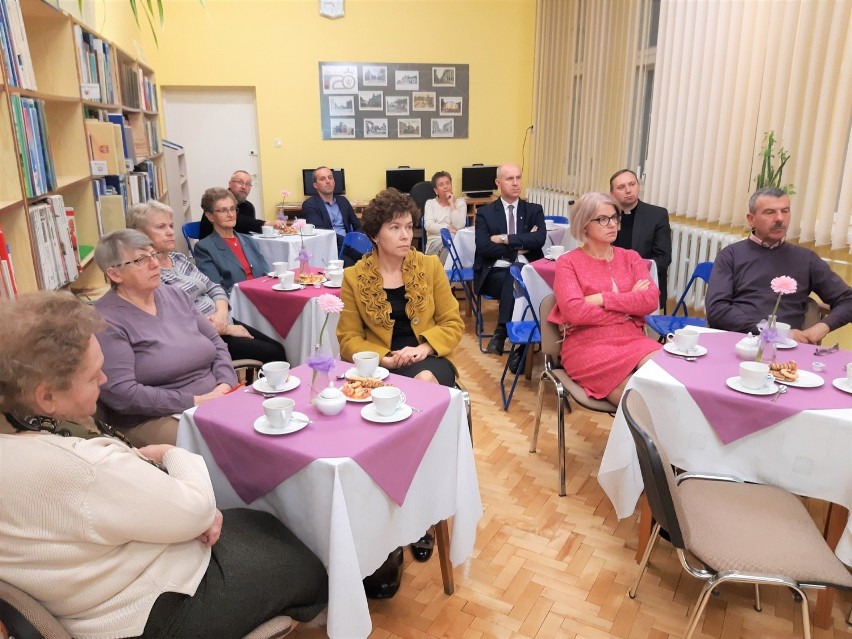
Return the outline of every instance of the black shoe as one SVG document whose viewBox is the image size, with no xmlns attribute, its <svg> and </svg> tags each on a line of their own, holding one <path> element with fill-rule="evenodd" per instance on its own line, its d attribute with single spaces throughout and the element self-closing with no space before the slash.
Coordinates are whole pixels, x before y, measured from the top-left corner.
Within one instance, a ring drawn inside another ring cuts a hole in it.
<svg viewBox="0 0 852 639">
<path fill-rule="evenodd" d="M 410 549 L 414 559 L 419 562 L 425 562 L 429 560 L 433 554 L 434 544 L 434 536 L 427 532 L 420 540 L 414 543 L 410 544 Z"/>
<path fill-rule="evenodd" d="M 492 336 L 486 348 L 486 353 L 492 354 L 503 355 L 504 351 L 504 343 L 507 336 L 499 333 Z"/>
<path fill-rule="evenodd" d="M 516 374 L 520 365 L 522 356 L 523 348 L 517 348 L 510 353 L 508 360 L 508 367 L 510 371 L 514 374 Z"/>
<path fill-rule="evenodd" d="M 363 583 L 366 596 L 372 599 L 384 599 L 393 597 L 399 589 L 403 570 L 403 552 L 401 547 L 391 552 L 386 560 L 379 569 L 371 575 L 363 579 Z"/>
</svg>

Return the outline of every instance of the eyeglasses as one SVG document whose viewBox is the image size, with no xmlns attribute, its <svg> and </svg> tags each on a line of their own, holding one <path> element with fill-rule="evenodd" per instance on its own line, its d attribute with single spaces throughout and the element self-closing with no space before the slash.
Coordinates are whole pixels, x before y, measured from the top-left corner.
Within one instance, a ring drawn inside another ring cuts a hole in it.
<svg viewBox="0 0 852 639">
<path fill-rule="evenodd" d="M 133 260 L 127 261 L 113 266 L 113 268 L 119 268 L 130 265 L 141 266 L 148 266 L 153 261 L 158 261 L 163 254 L 162 252 L 154 252 L 156 253 L 147 254 L 139 257 Z"/>
<path fill-rule="evenodd" d="M 610 223 L 619 224 L 622 216 L 621 213 L 617 213 L 612 216 L 601 216 L 590 220 L 596 222 L 600 225 L 605 227 L 610 225 Z"/>
<path fill-rule="evenodd" d="M 213 212 L 217 214 L 222 214 L 233 213 L 237 212 L 238 208 L 233 206 L 228 208 L 214 209 Z"/>
<path fill-rule="evenodd" d="M 231 183 L 235 184 L 235 185 L 248 188 L 252 186 L 252 181 L 236 180 L 231 180 Z"/>
</svg>

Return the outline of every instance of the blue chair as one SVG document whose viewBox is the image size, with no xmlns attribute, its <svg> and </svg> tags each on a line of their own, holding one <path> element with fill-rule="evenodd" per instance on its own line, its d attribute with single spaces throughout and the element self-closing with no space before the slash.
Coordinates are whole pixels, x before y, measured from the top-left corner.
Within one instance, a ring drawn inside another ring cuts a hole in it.
<svg viewBox="0 0 852 639">
<path fill-rule="evenodd" d="M 506 324 L 507 338 L 511 346 L 501 378 L 500 382 L 504 411 L 508 410 L 519 376 L 523 374 L 527 357 L 531 355 L 531 349 L 542 341 L 539 320 L 530 298 L 521 274 L 521 264 L 512 264 L 509 269 L 510 275 L 514 278 L 516 289 L 521 291 L 527 304 L 520 321 L 511 321 Z M 510 390 L 507 395 L 505 384 L 512 356 L 517 350 L 521 353 Z M 529 312 L 533 320 L 525 320 Z"/>
<path fill-rule="evenodd" d="M 194 241 L 198 241 L 200 238 L 201 221 L 195 221 L 193 222 L 189 222 L 182 225 L 182 233 L 185 239 L 187 247 L 191 252 L 194 245 Z"/>
<path fill-rule="evenodd" d="M 373 245 L 369 238 L 363 233 L 356 231 L 351 231 L 346 233 L 339 254 L 339 259 L 343 259 L 344 252 L 347 247 L 351 247 L 355 251 L 362 255 L 371 252 L 373 249 Z"/>
<path fill-rule="evenodd" d="M 660 335 L 659 342 L 665 342 L 666 335 L 678 329 L 688 326 L 704 327 L 707 321 L 701 318 L 689 317 L 685 300 L 691 288 L 697 279 L 703 280 L 706 286 L 709 282 L 714 262 L 702 262 L 697 265 L 676 305 L 672 315 L 647 315 L 645 319 L 648 326 Z M 677 315 L 682 308 L 683 316 Z"/>
<path fill-rule="evenodd" d="M 419 220 L 415 226 L 421 230 L 421 251 L 425 253 L 426 242 L 425 219 L 425 205 L 428 200 L 436 197 L 431 182 L 427 181 L 420 181 L 411 188 L 409 195 L 418 207 L 420 214 Z"/>
<path fill-rule="evenodd" d="M 568 224 L 569 222 L 568 218 L 564 216 L 548 216 L 544 216 L 545 221 L 551 220 L 555 223 L 564 224 Z"/>
<path fill-rule="evenodd" d="M 441 237 L 444 248 L 448 251 L 452 264 L 451 268 L 446 270 L 448 278 L 451 283 L 460 283 L 469 307 L 475 310 L 473 284 L 474 278 L 473 269 L 463 267 L 451 234 L 448 229 L 442 228 L 440 232 Z"/>
</svg>

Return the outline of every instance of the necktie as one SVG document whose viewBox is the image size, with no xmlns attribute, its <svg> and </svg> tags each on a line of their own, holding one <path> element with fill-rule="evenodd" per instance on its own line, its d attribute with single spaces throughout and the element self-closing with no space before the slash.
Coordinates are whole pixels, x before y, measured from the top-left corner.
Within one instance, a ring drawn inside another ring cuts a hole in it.
<svg viewBox="0 0 852 639">
<path fill-rule="evenodd" d="M 514 214 L 514 205 L 508 205 L 508 235 L 516 234 L 516 226 Z"/>
</svg>

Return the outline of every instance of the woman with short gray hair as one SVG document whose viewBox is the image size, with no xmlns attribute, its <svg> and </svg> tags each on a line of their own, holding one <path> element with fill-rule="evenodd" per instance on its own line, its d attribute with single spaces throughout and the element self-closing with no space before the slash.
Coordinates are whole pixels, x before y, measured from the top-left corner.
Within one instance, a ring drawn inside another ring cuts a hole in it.
<svg viewBox="0 0 852 639">
<path fill-rule="evenodd" d="M 172 209 L 156 200 L 130 206 L 126 215 L 127 227 L 140 231 L 148 236 L 154 248 L 159 254 L 161 280 L 164 284 L 181 289 L 189 295 L 198 311 L 208 319 L 227 346 L 232 360 L 251 359 L 266 362 L 287 360 L 283 345 L 268 336 L 247 325 L 237 322 L 232 323 L 229 316 L 228 295 L 221 286 L 211 280 L 197 268 L 190 258 L 177 251 Z"/>
<path fill-rule="evenodd" d="M 237 381 L 227 349 L 210 322 L 196 310 L 188 296 L 175 287 L 161 286 L 159 256 L 147 235 L 132 229 L 121 229 L 102 237 L 95 251 L 95 261 L 110 281 L 112 289 L 95 303 L 95 307 L 108 326 L 96 335 L 105 359 L 103 370 L 107 377 L 100 396 L 106 421 L 121 430 L 134 445 L 141 446 L 158 443 L 174 444 L 178 422 L 174 415 L 202 402 L 225 394 Z"/>
</svg>

